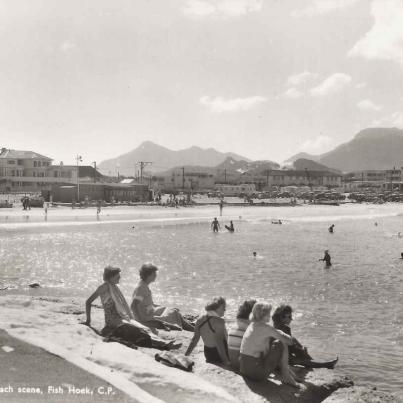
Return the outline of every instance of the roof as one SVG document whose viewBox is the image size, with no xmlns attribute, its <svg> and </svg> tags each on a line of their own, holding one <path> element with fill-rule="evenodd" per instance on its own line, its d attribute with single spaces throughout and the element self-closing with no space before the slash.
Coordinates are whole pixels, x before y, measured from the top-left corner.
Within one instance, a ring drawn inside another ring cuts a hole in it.
<svg viewBox="0 0 403 403">
<path fill-rule="evenodd" d="M 14 150 L 2 148 L 0 154 L 0 158 L 4 158 L 25 159 L 45 159 L 51 161 L 53 160 L 50 158 L 34 152 L 32 151 Z"/>
</svg>

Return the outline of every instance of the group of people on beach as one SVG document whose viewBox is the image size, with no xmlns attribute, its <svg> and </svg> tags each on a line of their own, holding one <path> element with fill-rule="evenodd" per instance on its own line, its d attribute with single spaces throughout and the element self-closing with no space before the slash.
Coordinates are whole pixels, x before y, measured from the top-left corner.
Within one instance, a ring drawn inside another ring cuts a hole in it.
<svg viewBox="0 0 403 403">
<path fill-rule="evenodd" d="M 120 278 L 120 268 L 109 266 L 104 269 L 103 277 L 104 283 L 86 300 L 86 325 L 91 326 L 91 305 L 99 296 L 104 310 L 105 326 L 100 333 L 105 336 L 131 346 L 149 347 L 165 350 L 179 349 L 182 345 L 174 340 L 169 340 L 159 337 L 158 330 L 186 330 L 194 333 L 185 355 L 190 355 L 201 338 L 204 344 L 204 354 L 207 362 L 225 366 L 239 372 L 244 376 L 255 381 L 265 380 L 272 372 L 277 372 L 282 382 L 295 386 L 300 381 L 289 365 L 298 365 L 308 368 L 333 368 L 338 359 L 322 363 L 314 361 L 305 348 L 291 333 L 292 308 L 288 305 L 280 305 L 271 317 L 272 306 L 266 302 L 250 299 L 243 301 L 238 310 L 236 324 L 227 331 L 226 323 L 223 317 L 226 310 L 226 300 L 222 297 L 215 297 L 205 307 L 205 313 L 194 323 L 186 319 L 178 309 L 155 304 L 149 286 L 156 280 L 158 268 L 150 262 L 139 268 L 140 280 L 134 290 L 131 305 L 127 303 L 118 285 Z M 269 323 L 272 317 L 273 325 Z"/>
</svg>

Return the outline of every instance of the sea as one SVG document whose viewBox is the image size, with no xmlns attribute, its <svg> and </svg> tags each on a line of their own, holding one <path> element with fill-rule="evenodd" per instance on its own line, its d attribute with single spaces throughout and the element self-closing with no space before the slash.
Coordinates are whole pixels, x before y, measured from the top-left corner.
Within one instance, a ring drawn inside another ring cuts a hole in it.
<svg viewBox="0 0 403 403">
<path fill-rule="evenodd" d="M 68 296 L 85 299 L 102 283 L 103 268 L 108 264 L 122 268 L 121 288 L 128 300 L 138 280 L 138 270 L 144 262 L 152 262 L 159 267 L 157 280 L 152 286 L 155 303 L 177 307 L 188 313 L 200 313 L 213 296 L 224 296 L 227 301 L 226 319 L 229 326 L 233 323 L 238 306 L 244 299 L 253 298 L 271 303 L 274 308 L 282 303 L 292 305 L 294 312 L 292 326 L 293 333 L 317 361 L 339 358 L 335 373 L 352 377 L 357 385 L 375 387 L 403 396 L 402 368 L 403 364 L 403 261 L 400 257 L 403 250 L 403 204 L 347 204 L 342 206 L 249 207 L 225 206 L 221 218 L 217 206 L 178 208 L 149 207 L 139 208 L 102 209 L 101 214 L 63 213 L 59 210 L 49 210 L 47 215 L 23 216 L 0 212 L 0 294 Z M 219 233 L 212 233 L 209 223 L 216 215 L 222 225 Z M 322 261 L 325 250 L 329 250 L 333 265 L 326 269 Z M 236 231 L 230 234 L 224 227 L 232 219 Z M 37 282 L 41 287 L 33 290 L 27 286 Z M 333 235 L 327 231 L 331 224 L 335 225 Z M 282 224 L 273 224 L 280 219 Z"/>
</svg>

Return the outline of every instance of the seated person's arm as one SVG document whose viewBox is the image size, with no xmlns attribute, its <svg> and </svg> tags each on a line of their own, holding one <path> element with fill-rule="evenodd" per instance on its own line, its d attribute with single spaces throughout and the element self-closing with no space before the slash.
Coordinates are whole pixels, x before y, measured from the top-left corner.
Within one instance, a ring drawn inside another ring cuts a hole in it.
<svg viewBox="0 0 403 403">
<path fill-rule="evenodd" d="M 90 326 L 91 322 L 91 306 L 94 300 L 98 298 L 99 297 L 101 292 L 102 292 L 102 287 L 104 286 L 101 286 L 97 288 L 97 289 L 86 301 L 86 320 L 84 323 L 89 326 Z"/>
<path fill-rule="evenodd" d="M 276 338 L 283 342 L 284 344 L 289 345 L 294 345 L 295 343 L 295 339 L 291 336 L 288 335 L 282 331 L 274 328 L 272 328 L 271 335 L 271 336 Z"/>
<path fill-rule="evenodd" d="M 189 345 L 185 353 L 186 356 L 190 355 L 196 346 L 200 338 L 200 332 L 199 327 L 197 322 L 196 324 L 193 336 Z"/>
</svg>

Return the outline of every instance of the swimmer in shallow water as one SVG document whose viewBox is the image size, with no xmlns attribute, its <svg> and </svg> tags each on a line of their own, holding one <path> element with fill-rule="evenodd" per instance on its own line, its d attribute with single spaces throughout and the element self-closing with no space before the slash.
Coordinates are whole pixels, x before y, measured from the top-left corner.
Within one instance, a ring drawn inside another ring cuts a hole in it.
<svg viewBox="0 0 403 403">
<path fill-rule="evenodd" d="M 402 251 L 400 259 L 402 259 L 403 261 L 403 253 Z"/>
<path fill-rule="evenodd" d="M 321 259 L 319 259 L 319 261 L 323 261 L 325 262 L 325 266 L 327 267 L 331 267 L 332 266 L 331 261 L 331 257 L 328 250 L 325 250 L 324 255 L 325 256 Z"/>
<path fill-rule="evenodd" d="M 257 256 L 257 252 L 254 251 L 253 253 L 253 257 L 256 258 Z"/>
<path fill-rule="evenodd" d="M 211 229 L 212 227 L 213 232 L 218 232 L 220 228 L 220 225 L 216 217 L 215 217 L 211 224 Z"/>
</svg>

